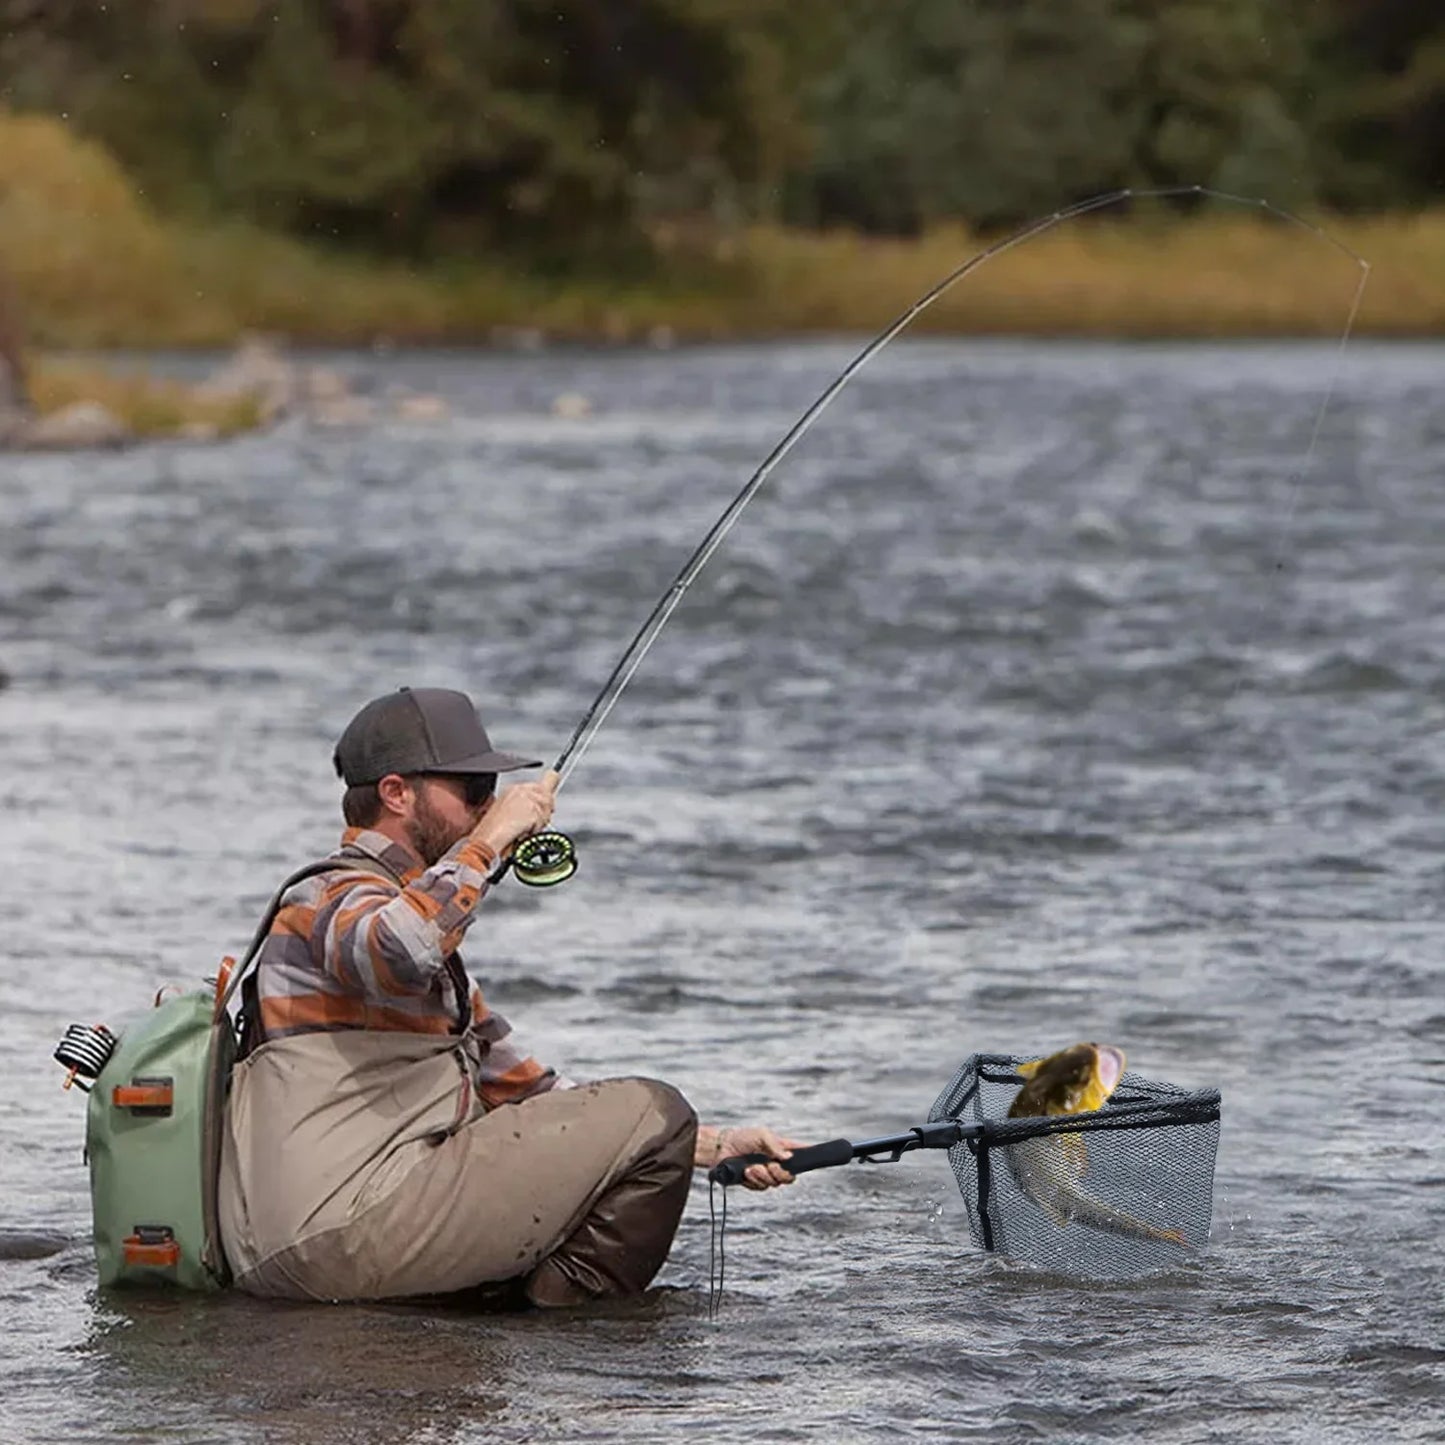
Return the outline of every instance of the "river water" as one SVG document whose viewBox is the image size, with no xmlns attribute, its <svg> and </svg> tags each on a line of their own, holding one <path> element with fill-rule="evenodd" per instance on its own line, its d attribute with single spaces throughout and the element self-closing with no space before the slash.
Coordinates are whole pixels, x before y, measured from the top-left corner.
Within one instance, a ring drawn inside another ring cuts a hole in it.
<svg viewBox="0 0 1445 1445">
<path fill-rule="evenodd" d="M 97 1295 L 90 1252 L 82 1109 L 48 1056 L 64 1025 L 133 1013 L 161 981 L 196 981 L 239 947 L 283 872 L 330 849 L 339 824 L 329 748 L 359 703 L 400 683 L 463 686 L 478 699 L 498 745 L 555 756 L 644 613 L 751 469 L 853 351 L 842 342 L 637 352 L 327 357 L 362 387 L 440 393 L 451 419 L 326 428 L 299 422 L 224 446 L 156 445 L 110 455 L 4 458 L 0 480 L 0 846 L 8 922 L 0 941 L 0 1439 L 7 1441 L 477 1442 L 496 1439 L 1410 1441 L 1445 1434 L 1445 1128 L 1445 627 L 1445 347 L 1355 344 L 1312 452 L 1310 433 L 1337 360 L 1331 347 L 917 342 L 890 347 L 786 462 L 697 583 L 562 794 L 557 817 L 581 845 L 581 871 L 564 889 L 499 889 L 472 939 L 483 986 L 543 1057 L 581 1078 L 643 1071 L 680 1085 L 710 1122 L 768 1121 L 803 1138 L 868 1137 L 915 1124 L 969 1052 L 1041 1052 L 1087 1037 L 1122 1046 L 1139 1073 L 1224 1095 L 1210 1248 L 1170 1273 L 1115 1285 L 1045 1275 L 980 1253 L 942 1155 L 820 1172 L 768 1195 L 731 1198 L 726 1302 L 708 1320 L 708 1192 L 700 1180 L 668 1267 L 641 1303 L 553 1318 L 424 1305 L 280 1307 L 246 1300 Z M 590 416 L 552 415 L 563 393 L 588 397 Z"/>
</svg>

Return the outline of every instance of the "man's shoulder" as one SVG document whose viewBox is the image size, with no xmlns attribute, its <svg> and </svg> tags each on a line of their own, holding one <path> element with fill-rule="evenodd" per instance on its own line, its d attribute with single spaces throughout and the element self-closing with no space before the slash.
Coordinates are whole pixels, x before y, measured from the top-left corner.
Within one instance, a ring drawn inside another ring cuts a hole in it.
<svg viewBox="0 0 1445 1445">
<path fill-rule="evenodd" d="M 389 892 L 399 892 L 399 885 L 390 871 L 378 861 L 370 857 L 341 854 L 334 857 L 321 860 L 304 876 L 296 878 L 286 888 L 282 896 L 282 906 L 297 904 L 315 905 L 325 900 L 343 895 L 359 887 L 381 888 Z"/>
<path fill-rule="evenodd" d="M 425 866 L 417 855 L 410 849 L 379 829 L 351 827 L 343 834 L 340 848 L 334 856 L 356 867 L 376 871 L 404 886 L 422 872 Z"/>
</svg>

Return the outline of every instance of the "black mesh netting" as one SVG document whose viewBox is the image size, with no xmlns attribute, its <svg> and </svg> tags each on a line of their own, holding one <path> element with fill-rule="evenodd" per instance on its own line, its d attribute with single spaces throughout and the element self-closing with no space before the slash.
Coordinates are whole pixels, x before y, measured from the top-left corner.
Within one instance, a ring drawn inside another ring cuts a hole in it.
<svg viewBox="0 0 1445 1445">
<path fill-rule="evenodd" d="M 984 1130 L 947 1151 L 968 1211 L 973 1238 L 979 1246 L 1049 1270 L 1095 1278 L 1127 1277 L 1174 1267 L 1193 1258 L 1207 1242 L 1211 1224 L 1213 1172 L 1219 1131 L 1220 1097 L 1216 1090 L 1193 1092 L 1126 1072 L 1103 1109 L 1082 1115 L 1007 1119 L 1008 1109 L 1024 1080 L 1015 1071 L 1025 1056 L 978 1054 L 968 1058 L 933 1104 L 929 1121 L 952 1119 Z"/>
</svg>

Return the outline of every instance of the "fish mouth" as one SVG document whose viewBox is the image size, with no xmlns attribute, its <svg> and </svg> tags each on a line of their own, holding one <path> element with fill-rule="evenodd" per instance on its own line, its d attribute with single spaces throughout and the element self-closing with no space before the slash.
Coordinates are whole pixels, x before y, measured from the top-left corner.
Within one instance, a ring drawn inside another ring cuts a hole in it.
<svg viewBox="0 0 1445 1445">
<path fill-rule="evenodd" d="M 1096 1046 L 1096 1055 L 1100 1082 L 1106 1093 L 1111 1093 L 1117 1086 L 1124 1071 L 1126 1061 L 1122 1050 L 1109 1046 Z"/>
</svg>

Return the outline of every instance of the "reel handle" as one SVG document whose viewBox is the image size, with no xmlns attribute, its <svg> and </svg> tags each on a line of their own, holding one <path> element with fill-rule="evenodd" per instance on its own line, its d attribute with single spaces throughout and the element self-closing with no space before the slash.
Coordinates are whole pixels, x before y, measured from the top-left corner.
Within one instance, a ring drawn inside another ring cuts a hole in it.
<svg viewBox="0 0 1445 1445">
<path fill-rule="evenodd" d="M 520 882 L 532 887 L 549 887 L 568 880 L 577 870 L 577 850 L 572 838 L 558 830 L 546 829 L 521 838 L 513 845 L 509 856 L 495 867 L 487 881 L 492 884 L 499 883 L 510 869 Z M 555 768 L 545 773 L 541 781 L 554 797 L 563 777 Z"/>
<path fill-rule="evenodd" d="M 772 1156 L 760 1153 L 733 1156 L 720 1162 L 709 1171 L 708 1179 L 712 1182 L 728 1186 L 742 1183 L 745 1170 L 754 1164 L 778 1162 L 790 1173 L 796 1175 L 818 1169 L 848 1164 L 854 1157 L 854 1147 L 851 1141 L 841 1138 L 793 1150 L 789 1159 L 775 1161 Z"/>
</svg>

